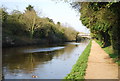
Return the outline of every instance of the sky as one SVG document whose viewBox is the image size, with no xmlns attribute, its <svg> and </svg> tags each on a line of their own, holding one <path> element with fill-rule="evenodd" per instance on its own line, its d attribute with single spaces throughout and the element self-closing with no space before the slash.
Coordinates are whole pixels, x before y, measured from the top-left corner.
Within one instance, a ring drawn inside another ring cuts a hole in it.
<svg viewBox="0 0 120 81">
<path fill-rule="evenodd" d="M 86 27 L 82 25 L 81 21 L 79 20 L 80 16 L 80 14 L 72 8 L 70 4 L 69 3 L 61 2 L 62 1 L 57 2 L 52 0 L 0 0 L 1 3 L 0 4 L 1 6 L 6 7 L 8 12 L 11 12 L 12 10 L 16 10 L 16 9 L 22 12 L 24 12 L 25 8 L 30 4 L 30 5 L 34 6 L 34 8 L 38 13 L 41 17 L 49 17 L 51 20 L 52 18 L 55 23 L 60 22 L 63 24 L 67 24 L 67 25 L 72 27 L 76 30 L 80 32 L 89 33 L 89 31 Z"/>
</svg>

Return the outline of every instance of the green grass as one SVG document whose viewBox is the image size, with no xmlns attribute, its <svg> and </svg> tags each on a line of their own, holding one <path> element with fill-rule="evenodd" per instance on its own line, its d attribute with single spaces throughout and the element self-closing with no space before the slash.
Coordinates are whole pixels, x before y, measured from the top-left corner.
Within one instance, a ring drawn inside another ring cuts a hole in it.
<svg viewBox="0 0 120 81">
<path fill-rule="evenodd" d="M 81 55 L 74 66 L 73 67 L 71 71 L 65 78 L 66 79 L 71 80 L 75 80 L 79 79 L 79 81 L 82 80 L 84 80 L 84 77 L 87 66 L 88 58 L 90 52 L 91 44 L 91 40 L 90 43 L 88 45 L 82 53 Z"/>
<path fill-rule="evenodd" d="M 113 50 L 112 46 L 107 46 L 109 47 L 104 47 L 103 50 L 108 54 L 109 54 L 110 57 L 113 58 L 113 59 L 116 64 L 117 62 L 120 67 L 120 60 L 118 58 L 118 54 L 115 54 L 113 51 Z M 102 47 L 102 43 L 100 41 L 96 40 L 95 41 Z"/>
</svg>

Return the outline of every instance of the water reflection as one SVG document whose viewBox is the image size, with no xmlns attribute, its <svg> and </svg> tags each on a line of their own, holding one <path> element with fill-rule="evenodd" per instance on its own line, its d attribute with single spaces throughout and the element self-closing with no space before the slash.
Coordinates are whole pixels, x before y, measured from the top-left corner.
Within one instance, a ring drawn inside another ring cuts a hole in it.
<svg viewBox="0 0 120 81">
<path fill-rule="evenodd" d="M 88 43 L 88 41 L 81 43 L 78 44 L 72 43 L 65 44 L 64 47 L 61 48 L 61 46 L 55 47 L 52 46 L 51 48 L 49 47 L 44 47 L 44 50 L 43 47 L 37 46 L 33 47 L 35 46 L 25 48 L 23 47 L 7 49 L 3 49 L 3 71 L 6 79 L 31 79 L 33 74 L 39 76 L 41 76 L 37 78 L 42 79 L 47 79 L 45 78 L 52 79 L 58 79 L 63 78 L 66 74 L 70 72 L 71 69 L 73 64 L 75 64 L 76 61 L 81 52 L 82 52 Z M 45 51 L 39 51 L 35 52 L 34 53 L 35 49 L 43 50 Z M 27 50 L 27 52 L 22 52 L 26 50 Z M 28 52 L 29 49 L 30 52 Z M 47 49 L 50 48 L 49 50 Z M 32 54 L 31 52 L 32 49 Z M 58 49 L 59 47 L 59 51 Z"/>
<path fill-rule="evenodd" d="M 23 52 L 27 53 L 31 53 L 40 52 L 46 52 L 58 50 L 65 48 L 66 47 L 51 47 L 47 48 L 42 48 L 32 49 L 26 50 Z"/>
</svg>

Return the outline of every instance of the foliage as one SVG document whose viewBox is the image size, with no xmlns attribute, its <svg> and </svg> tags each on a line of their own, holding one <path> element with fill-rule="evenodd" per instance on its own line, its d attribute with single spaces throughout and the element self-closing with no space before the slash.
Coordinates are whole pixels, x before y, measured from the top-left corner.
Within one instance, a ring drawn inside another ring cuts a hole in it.
<svg viewBox="0 0 120 81">
<path fill-rule="evenodd" d="M 62 24 L 60 22 L 56 22 L 58 23 L 56 24 L 60 26 Z"/>
<path fill-rule="evenodd" d="M 34 10 L 32 5 L 28 5 L 28 7 L 26 7 L 26 10 L 29 11 L 33 11 Z"/>
<path fill-rule="evenodd" d="M 6 8 L 0 8 L 0 12 L 2 16 L 2 23 L 4 23 L 6 21 L 8 14 L 6 10 Z"/>
<path fill-rule="evenodd" d="M 1 13 L 2 11 L 3 20 L 2 24 L 3 30 L 3 45 L 6 45 L 7 47 L 7 44 L 13 45 L 20 42 L 23 43 L 21 42 L 27 43 L 25 42 L 30 42 L 35 43 L 33 42 L 38 42 L 38 43 L 42 41 L 40 40 L 45 40 L 49 43 L 55 43 L 60 42 L 71 41 L 76 40 L 76 37 L 78 32 L 73 29 L 74 28 L 67 27 L 63 27 L 60 23 L 59 21 L 56 25 L 53 20 L 47 17 L 48 18 L 42 18 L 37 15 L 36 11 L 35 11 L 33 6 L 29 5 L 23 13 L 17 10 L 13 10 L 10 14 L 8 13 L 7 12 L 5 9 L 1 8 L 0 11 Z M 24 41 L 21 41 L 22 40 Z M 36 40 L 38 41 L 35 41 Z"/>
<path fill-rule="evenodd" d="M 120 9 L 120 2 L 80 2 L 82 3 L 77 2 L 79 3 L 81 7 L 80 11 L 81 13 L 81 17 L 80 19 L 85 26 L 90 29 L 91 32 L 93 37 L 101 41 L 104 47 L 109 46 L 111 44 L 113 48 L 115 53 L 119 53 L 120 51 L 119 52 L 120 48 L 120 40 L 119 42 L 120 38 L 119 32 L 118 30 L 120 29 L 119 25 L 120 21 L 120 15 L 119 17 L 120 12 L 119 7 Z"/>
<path fill-rule="evenodd" d="M 36 29 L 34 35 L 35 38 L 47 39 L 50 43 L 53 42 L 59 42 L 65 39 L 66 39 L 66 38 L 62 32 L 58 30 L 55 24 L 48 22 L 47 22 L 43 24 L 42 25 L 41 27 Z"/>
<path fill-rule="evenodd" d="M 85 70 L 86 72 L 88 58 L 90 52 L 91 44 L 91 40 L 90 42 L 83 52 L 80 56 L 76 63 L 73 67 L 71 72 L 64 78 L 66 79 L 75 80 L 79 80 L 78 81 L 84 80 Z"/>
<path fill-rule="evenodd" d="M 30 31 L 30 37 L 33 38 L 33 36 L 35 28 L 37 28 L 39 25 L 38 26 L 39 22 L 39 18 L 38 18 L 36 13 L 32 6 L 30 5 L 27 7 L 26 8 L 25 14 L 24 12 L 22 18 L 23 18 L 23 22 L 26 26 L 27 28 L 28 26 L 27 30 Z M 29 22 L 28 23 L 28 21 L 29 21 Z"/>
</svg>

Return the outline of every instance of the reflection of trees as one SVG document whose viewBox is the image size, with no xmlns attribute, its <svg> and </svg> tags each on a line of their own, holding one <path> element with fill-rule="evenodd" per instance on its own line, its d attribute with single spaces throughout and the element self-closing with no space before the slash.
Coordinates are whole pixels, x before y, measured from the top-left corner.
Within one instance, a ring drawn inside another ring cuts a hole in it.
<svg viewBox="0 0 120 81">
<path fill-rule="evenodd" d="M 53 56 L 52 54 L 48 54 L 49 52 L 45 53 L 37 53 L 23 54 L 14 54 L 10 56 L 4 56 L 3 64 L 4 62 L 3 66 L 7 66 L 11 71 L 14 71 L 16 69 L 24 70 L 28 73 L 34 71 L 34 68 L 38 67 L 36 66 L 38 65 L 51 60 Z M 46 55 L 47 54 L 49 55 Z"/>
<path fill-rule="evenodd" d="M 65 48 L 56 52 L 58 53 L 54 56 L 57 58 L 59 58 L 65 60 L 69 58 L 70 58 L 70 57 L 72 53 L 72 51 L 77 47 L 75 45 L 67 44 Z"/>
<path fill-rule="evenodd" d="M 37 65 L 41 65 L 39 66 L 42 67 L 42 64 L 47 62 L 48 61 L 52 60 L 54 56 L 57 60 L 57 58 L 60 59 L 65 60 L 71 57 L 71 56 L 74 51 L 74 50 L 76 47 L 75 45 L 67 44 L 64 49 L 59 50 L 52 52 L 54 51 L 50 52 L 36 53 L 32 53 L 26 54 L 18 52 L 19 50 L 19 49 L 15 49 L 5 50 L 3 52 L 3 66 L 5 66 L 11 71 L 15 71 L 17 69 L 22 70 L 26 70 L 23 72 L 30 73 L 28 72 L 32 72 L 36 69 L 34 68 L 37 68 Z M 22 49 L 20 50 L 21 52 L 22 50 Z"/>
</svg>

